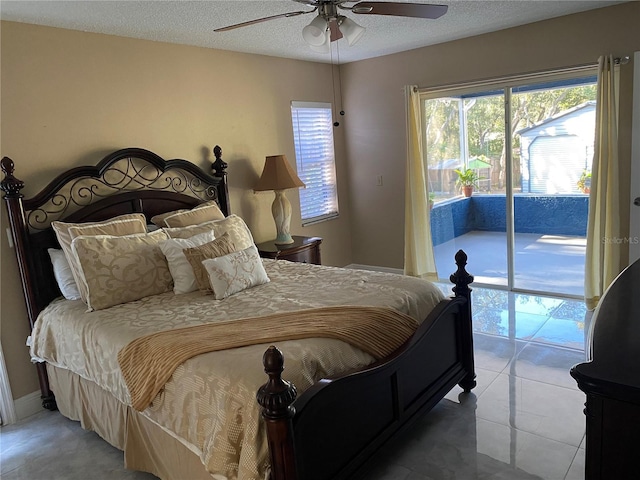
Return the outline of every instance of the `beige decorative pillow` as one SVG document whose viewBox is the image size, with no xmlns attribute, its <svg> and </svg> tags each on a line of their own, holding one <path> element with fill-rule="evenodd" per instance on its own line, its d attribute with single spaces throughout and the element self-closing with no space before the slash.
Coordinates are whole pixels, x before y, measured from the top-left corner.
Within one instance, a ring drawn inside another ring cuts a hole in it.
<svg viewBox="0 0 640 480">
<path fill-rule="evenodd" d="M 187 238 L 213 229 L 215 238 L 220 238 L 226 231 L 235 246 L 236 251 L 243 250 L 254 244 L 252 235 L 248 227 L 242 218 L 233 214 L 221 220 L 214 221 L 201 224 L 179 228 L 166 228 L 164 229 L 171 238 Z"/>
<path fill-rule="evenodd" d="M 164 231 L 159 230 L 155 232 L 123 236 L 113 236 L 105 235 L 76 237 L 72 242 L 71 246 L 80 266 L 81 280 L 87 290 L 87 304 L 90 310 L 97 310 L 132 301 L 145 297 L 171 291 L 173 284 L 167 261 L 158 244 L 168 238 Z"/>
<path fill-rule="evenodd" d="M 183 213 L 189 212 L 192 210 L 209 207 L 209 206 L 213 205 L 217 207 L 218 205 L 215 200 L 211 200 L 198 205 L 192 209 L 180 209 L 159 214 L 151 218 L 151 222 L 156 225 L 160 227 L 166 227 L 165 219 L 173 215 Z M 221 211 L 221 216 L 215 218 L 211 218 L 208 220 L 212 220 L 224 218 Z"/>
<path fill-rule="evenodd" d="M 225 217 L 215 201 L 211 201 L 196 207 L 190 210 L 175 213 L 164 217 L 164 226 L 171 227 L 182 227 L 201 224 L 205 222 L 224 219 Z"/>
<path fill-rule="evenodd" d="M 153 224 L 161 228 L 166 226 L 164 220 L 168 217 L 178 213 L 188 212 L 190 210 L 186 209 L 179 209 L 173 211 L 167 212 L 153 216 L 150 220 Z"/>
<path fill-rule="evenodd" d="M 270 281 L 267 275 L 260 257 L 256 246 L 252 245 L 247 249 L 229 254 L 224 256 L 205 260 L 202 262 L 208 274 L 210 283 L 215 299 L 220 300 L 249 288 L 267 283 Z"/>
<path fill-rule="evenodd" d="M 174 283 L 173 290 L 175 294 L 185 294 L 196 290 L 199 288 L 194 275 L 194 270 L 182 251 L 191 247 L 197 247 L 212 241 L 215 239 L 213 231 L 209 231 L 187 239 L 168 239 L 160 242 L 159 246 L 167 260 L 169 269 Z"/>
<path fill-rule="evenodd" d="M 86 291 L 81 280 L 79 272 L 79 265 L 71 249 L 71 243 L 74 238 L 81 235 L 108 235 L 119 236 L 144 233 L 146 232 L 146 220 L 144 214 L 137 213 L 118 216 L 111 219 L 100 222 L 72 223 L 54 221 L 51 225 L 55 233 L 59 243 L 66 257 L 77 285 L 82 300 L 86 303 Z"/>
<path fill-rule="evenodd" d="M 225 232 L 221 237 L 197 247 L 183 249 L 183 254 L 191 265 L 198 289 L 202 291 L 211 291 L 208 274 L 202 263 L 204 260 L 227 255 L 236 251 L 235 247 L 230 238 L 229 234 Z"/>
</svg>

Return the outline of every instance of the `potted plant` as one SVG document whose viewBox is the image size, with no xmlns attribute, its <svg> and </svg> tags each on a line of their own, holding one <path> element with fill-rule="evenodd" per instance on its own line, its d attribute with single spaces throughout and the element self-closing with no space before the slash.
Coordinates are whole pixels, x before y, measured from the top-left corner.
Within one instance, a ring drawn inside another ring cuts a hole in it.
<svg viewBox="0 0 640 480">
<path fill-rule="evenodd" d="M 592 175 L 590 171 L 584 170 L 581 175 L 580 179 L 578 180 L 577 185 L 581 192 L 586 194 L 590 193 L 590 189 L 591 177 Z"/>
<path fill-rule="evenodd" d="M 457 178 L 456 184 L 460 186 L 465 197 L 470 197 L 473 192 L 473 188 L 478 186 L 478 181 L 480 178 L 476 171 L 468 168 L 465 168 L 461 170 L 456 169 L 455 171 L 458 175 L 458 180 Z"/>
</svg>

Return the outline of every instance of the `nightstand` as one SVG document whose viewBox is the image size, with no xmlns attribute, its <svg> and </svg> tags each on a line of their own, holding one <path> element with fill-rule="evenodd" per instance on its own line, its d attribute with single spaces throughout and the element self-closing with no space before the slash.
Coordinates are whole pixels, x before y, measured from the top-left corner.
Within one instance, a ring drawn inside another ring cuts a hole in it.
<svg viewBox="0 0 640 480">
<path fill-rule="evenodd" d="M 257 244 L 260 256 L 264 258 L 289 260 L 289 261 L 321 265 L 320 246 L 323 238 L 315 237 L 292 236 L 294 242 L 290 244 L 277 244 L 273 241 L 269 241 Z"/>
</svg>

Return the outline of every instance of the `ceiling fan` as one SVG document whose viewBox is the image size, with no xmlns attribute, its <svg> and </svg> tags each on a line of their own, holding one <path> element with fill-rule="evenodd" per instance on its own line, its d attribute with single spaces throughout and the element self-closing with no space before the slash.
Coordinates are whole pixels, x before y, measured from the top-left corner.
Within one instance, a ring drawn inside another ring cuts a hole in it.
<svg viewBox="0 0 640 480">
<path fill-rule="evenodd" d="M 408 3 L 377 1 L 363 1 L 351 6 L 344 5 L 354 3 L 354 0 L 292 0 L 314 8 L 310 10 L 289 12 L 265 17 L 220 28 L 214 30 L 214 32 L 222 32 L 280 18 L 287 18 L 317 12 L 317 16 L 302 31 L 303 38 L 313 50 L 323 53 L 329 53 L 331 49 L 330 43 L 344 37 L 350 46 L 355 44 L 363 34 L 365 29 L 349 18 L 340 14 L 338 10 L 347 10 L 355 14 L 382 15 L 436 19 L 447 13 L 448 5 L 413 3 Z"/>
</svg>

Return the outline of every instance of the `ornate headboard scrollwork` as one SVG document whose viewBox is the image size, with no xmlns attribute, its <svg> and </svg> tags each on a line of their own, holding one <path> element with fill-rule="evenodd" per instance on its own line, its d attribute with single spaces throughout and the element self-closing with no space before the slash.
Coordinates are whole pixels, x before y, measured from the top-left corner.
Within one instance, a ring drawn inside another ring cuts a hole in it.
<svg viewBox="0 0 640 480">
<path fill-rule="evenodd" d="M 213 150 L 216 160 L 213 165 L 215 174 L 211 175 L 192 163 L 181 159 L 165 160 L 153 152 L 139 148 L 121 149 L 106 156 L 95 166 L 75 167 L 59 175 L 37 194 L 26 200 L 21 192 L 25 184 L 14 175 L 15 163 L 6 156 L 0 162 L 4 177 L 0 184 L 6 204 L 30 318 L 32 326 L 38 314 L 59 292 L 54 280 L 47 249 L 60 247 L 50 226 L 52 221 L 61 220 L 72 222 L 97 221 L 127 213 L 144 213 L 148 220 L 156 214 L 181 208 L 190 208 L 205 201 L 216 200 L 225 215 L 230 214 L 227 182 L 226 163 L 221 159 L 222 150 L 218 145 Z"/>
<path fill-rule="evenodd" d="M 226 163 L 222 162 L 220 146 L 213 150 L 219 153 L 215 161 L 220 164 L 215 176 L 209 175 L 192 163 L 179 159 L 166 161 L 152 152 L 137 148 L 123 149 L 108 155 L 96 166 L 77 167 L 62 174 L 55 179 L 36 196 L 23 202 L 28 226 L 32 232 L 47 229 L 51 222 L 72 216 L 75 212 L 104 199 L 128 192 L 154 191 L 187 195 L 200 202 L 212 200 L 216 200 L 225 214 L 229 213 L 228 195 L 226 187 Z M 2 167 L 5 172 L 7 189 L 19 188 L 13 175 L 13 162 L 7 158 Z M 7 169 L 11 169 L 11 175 L 5 171 L 5 163 Z"/>
</svg>

